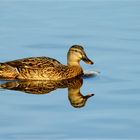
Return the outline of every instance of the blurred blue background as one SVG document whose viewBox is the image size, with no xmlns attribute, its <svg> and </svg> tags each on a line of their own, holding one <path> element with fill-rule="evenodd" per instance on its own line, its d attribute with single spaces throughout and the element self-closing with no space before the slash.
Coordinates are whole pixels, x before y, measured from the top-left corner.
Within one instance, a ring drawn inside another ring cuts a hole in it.
<svg viewBox="0 0 140 140">
<path fill-rule="evenodd" d="M 59 140 L 57 139 L 72 140 L 140 140 L 140 85 L 140 66 L 139 62 L 140 58 L 140 1 L 136 0 L 98 0 L 79 0 L 67 1 L 63 0 L 59 1 L 55 0 L 29 0 L 31 1 L 24 0 L 20 1 L 16 0 L 0 0 L 0 61 L 2 62 L 30 56 L 47 56 L 55 58 L 66 65 L 66 55 L 70 46 L 74 44 L 80 44 L 84 47 L 89 57 L 95 62 L 94 66 L 91 66 L 81 63 L 82 67 L 86 70 L 98 70 L 102 73 L 96 77 L 85 79 L 81 91 L 84 94 L 89 93 L 93 93 L 96 95 L 89 100 L 84 108 L 76 109 L 70 106 L 67 95 L 67 89 L 61 89 L 51 92 L 54 94 L 40 95 L 21 94 L 19 91 L 12 91 L 0 89 L 0 139 L 7 140 Z"/>
</svg>

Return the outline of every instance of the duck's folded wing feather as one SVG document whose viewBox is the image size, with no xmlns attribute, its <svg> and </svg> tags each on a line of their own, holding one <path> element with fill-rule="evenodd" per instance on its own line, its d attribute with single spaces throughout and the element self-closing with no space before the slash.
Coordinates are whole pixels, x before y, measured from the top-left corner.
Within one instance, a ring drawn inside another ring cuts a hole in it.
<svg viewBox="0 0 140 140">
<path fill-rule="evenodd" d="M 25 68 L 34 69 L 38 69 L 48 67 L 54 67 L 60 65 L 61 63 L 55 59 L 47 57 L 29 57 L 31 58 L 27 58 L 11 61 L 9 61 L 5 63 L 13 67 L 18 68 Z"/>
</svg>

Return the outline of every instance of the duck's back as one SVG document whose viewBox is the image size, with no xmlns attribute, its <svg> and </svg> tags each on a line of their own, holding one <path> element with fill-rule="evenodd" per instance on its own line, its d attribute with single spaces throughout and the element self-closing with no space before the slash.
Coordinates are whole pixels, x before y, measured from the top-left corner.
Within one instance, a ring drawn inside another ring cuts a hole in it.
<svg viewBox="0 0 140 140">
<path fill-rule="evenodd" d="M 21 79 L 38 80 L 58 80 L 69 79 L 77 76 L 83 73 L 81 67 L 74 66 L 70 67 L 62 64 L 58 61 L 55 59 L 47 57 L 29 57 L 31 58 L 26 58 L 2 63 L 1 64 L 4 68 L 1 67 L 0 72 L 0 77 L 15 79 Z"/>
<path fill-rule="evenodd" d="M 0 71 L 1 71 L 0 77 L 6 78 L 17 79 L 24 79 L 41 80 L 48 80 L 52 78 L 51 75 L 56 74 L 57 67 L 61 67 L 62 64 L 58 61 L 55 59 L 47 57 L 32 57 L 28 58 L 25 58 L 12 61 L 4 62 L 6 63 L 1 63 L 1 67 Z"/>
<path fill-rule="evenodd" d="M 25 58 L 12 61 L 5 62 L 5 64 L 7 64 L 13 67 L 19 68 L 23 68 L 36 69 L 42 69 L 46 67 L 54 67 L 61 64 L 60 62 L 55 59 L 48 57 L 28 57 L 30 58 Z"/>
</svg>

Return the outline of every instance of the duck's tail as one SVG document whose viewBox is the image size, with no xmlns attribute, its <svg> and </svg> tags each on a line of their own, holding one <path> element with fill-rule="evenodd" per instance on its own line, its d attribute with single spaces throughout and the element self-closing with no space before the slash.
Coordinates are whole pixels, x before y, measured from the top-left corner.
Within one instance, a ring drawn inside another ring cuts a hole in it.
<svg viewBox="0 0 140 140">
<path fill-rule="evenodd" d="M 2 63 L 0 63 L 0 76 L 1 76 L 4 70 L 4 64 Z"/>
<path fill-rule="evenodd" d="M 5 63 L 0 63 L 0 78 L 9 78 L 7 79 L 11 78 L 15 78 L 17 76 L 17 72 L 16 68 L 13 67 Z"/>
</svg>

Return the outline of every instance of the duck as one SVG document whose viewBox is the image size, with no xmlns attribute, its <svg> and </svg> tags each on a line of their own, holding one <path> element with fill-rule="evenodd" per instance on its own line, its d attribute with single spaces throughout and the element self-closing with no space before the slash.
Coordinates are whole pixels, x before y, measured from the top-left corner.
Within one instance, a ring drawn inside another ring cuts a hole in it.
<svg viewBox="0 0 140 140">
<path fill-rule="evenodd" d="M 57 60 L 56 59 L 44 56 L 40 57 L 31 57 L 19 59 L 11 61 L 4 62 L 0 63 L 0 78 L 9 79 L 7 80 L 11 79 L 32 80 L 59 80 L 70 79 L 76 77 L 80 75 L 83 75 L 83 70 L 81 66 L 80 67 L 80 62 L 82 59 L 85 63 L 90 64 L 92 65 L 94 62 L 88 58 L 85 52 L 83 47 L 80 45 L 72 45 L 68 51 L 67 56 L 67 65 L 65 65 L 61 63 Z"/>
</svg>

